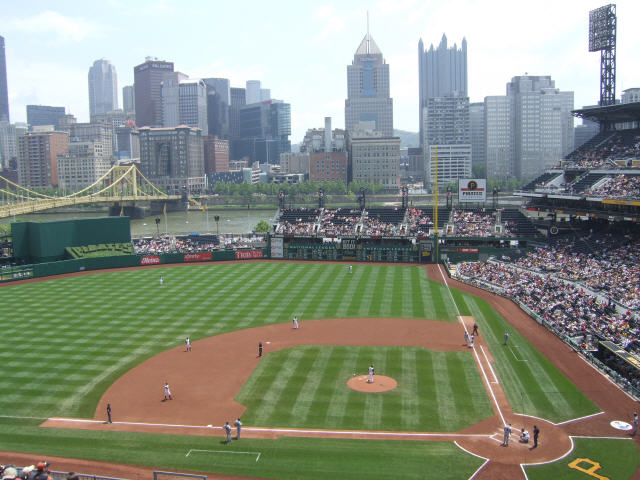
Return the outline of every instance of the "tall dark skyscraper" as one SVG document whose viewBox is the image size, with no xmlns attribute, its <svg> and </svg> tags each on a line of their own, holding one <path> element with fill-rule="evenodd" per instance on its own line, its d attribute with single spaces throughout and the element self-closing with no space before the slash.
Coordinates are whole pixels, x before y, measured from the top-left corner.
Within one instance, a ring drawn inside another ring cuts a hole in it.
<svg viewBox="0 0 640 480">
<path fill-rule="evenodd" d="M 57 128 L 59 119 L 65 115 L 65 107 L 59 107 L 39 105 L 27 105 L 26 108 L 27 119 L 30 129 L 35 126 L 51 125 Z"/>
<path fill-rule="evenodd" d="M 173 62 L 168 62 L 157 60 L 148 57 L 144 63 L 134 67 L 134 88 L 136 121 L 137 127 L 148 126 L 154 126 L 158 127 L 163 125 L 162 98 L 162 82 L 165 74 L 175 71 Z"/>
<path fill-rule="evenodd" d="M 103 115 L 118 108 L 117 74 L 114 66 L 107 59 L 99 59 L 94 62 L 88 73 L 89 107 L 90 119 L 97 115 Z"/>
<path fill-rule="evenodd" d="M 207 105 L 208 127 L 209 135 L 216 136 L 222 139 L 229 139 L 229 119 L 231 100 L 231 93 L 230 80 L 223 78 L 202 78 L 207 87 Z"/>
<path fill-rule="evenodd" d="M 0 121 L 10 121 L 9 114 L 8 90 L 6 65 L 5 48 L 5 44 L 4 37 L 0 36 Z"/>
<path fill-rule="evenodd" d="M 446 35 L 443 34 L 441 41 L 436 50 L 433 45 L 426 51 L 421 38 L 418 43 L 419 55 L 419 111 L 420 141 L 423 142 L 423 110 L 428 104 L 430 98 L 454 96 L 468 97 L 467 78 L 467 47 L 466 38 L 462 40 L 461 48 L 459 50 L 456 44 L 448 48 Z"/>
<path fill-rule="evenodd" d="M 355 53 L 352 64 L 347 66 L 348 97 L 345 102 L 345 126 L 348 131 L 353 131 L 357 124 L 364 122 L 375 122 L 375 130 L 386 136 L 393 136 L 393 101 L 390 97 L 390 89 L 389 66 L 385 61 L 382 53 L 370 35 L 368 31 Z"/>
</svg>

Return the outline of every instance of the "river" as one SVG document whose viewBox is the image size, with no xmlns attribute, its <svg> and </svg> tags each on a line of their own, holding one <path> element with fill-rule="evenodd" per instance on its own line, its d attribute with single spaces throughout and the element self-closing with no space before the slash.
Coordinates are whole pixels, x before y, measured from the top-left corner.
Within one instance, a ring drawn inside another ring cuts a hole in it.
<svg viewBox="0 0 640 480">
<path fill-rule="evenodd" d="M 165 216 L 161 214 L 131 220 L 131 234 L 133 238 L 163 234 L 182 235 L 194 232 L 203 233 L 238 234 L 250 233 L 261 219 L 272 225 L 276 212 L 276 208 L 260 209 L 239 209 L 211 209 L 206 212 L 194 211 L 168 212 Z M 0 224 L 7 224 L 16 221 L 24 221 L 43 222 L 76 219 L 103 217 L 107 215 L 107 211 L 95 211 L 78 213 L 62 212 L 41 213 L 17 216 L 10 218 L 0 219 Z M 215 216 L 219 216 L 219 222 L 215 221 Z M 158 225 L 156 219 L 161 219 Z"/>
</svg>

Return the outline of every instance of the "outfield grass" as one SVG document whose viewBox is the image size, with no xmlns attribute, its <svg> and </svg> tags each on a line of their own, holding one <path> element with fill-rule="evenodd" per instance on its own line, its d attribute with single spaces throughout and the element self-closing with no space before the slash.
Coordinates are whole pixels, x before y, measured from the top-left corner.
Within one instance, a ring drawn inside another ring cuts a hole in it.
<svg viewBox="0 0 640 480">
<path fill-rule="evenodd" d="M 430 478 L 458 480 L 469 477 L 483 462 L 457 448 L 453 443 L 443 442 L 294 438 L 283 438 L 276 440 L 244 439 L 224 445 L 222 436 L 211 437 L 75 430 L 69 429 L 40 429 L 32 421 L 0 419 L 0 435 L 2 448 L 13 451 L 38 452 L 38 460 L 47 455 L 105 461 L 145 466 L 172 471 L 193 471 L 214 472 L 262 478 L 321 480 L 331 478 L 368 479 L 419 479 Z M 257 463 L 257 455 L 196 452 L 186 455 L 191 449 L 261 453 Z M 440 472 L 437 477 L 429 477 L 428 471 Z M 56 469 L 55 463 L 50 467 Z"/>
<path fill-rule="evenodd" d="M 580 458 L 589 459 L 600 464 L 601 468 L 593 471 L 602 478 L 615 479 L 629 479 L 640 469 L 640 460 L 638 448 L 631 439 L 610 439 L 574 438 L 574 449 L 570 455 L 559 461 L 552 464 L 525 467 L 529 480 L 546 480 L 550 479 L 569 480 L 581 480 L 594 477 L 580 471 L 570 468 L 569 464 Z M 577 466 L 587 470 L 594 467 L 588 462 L 580 462 Z"/>
<path fill-rule="evenodd" d="M 344 264 L 270 263 L 266 262 L 169 267 L 92 274 L 0 288 L 0 330 L 9 348 L 0 349 L 0 392 L 0 449 L 140 464 L 250 475 L 259 475 L 239 467 L 231 469 L 210 464 L 186 466 L 181 459 L 166 452 L 171 445 L 203 445 L 212 440 L 166 435 L 151 435 L 36 428 L 35 421 L 19 428 L 9 416 L 49 417 L 54 416 L 92 416 L 99 398 L 113 381 L 135 365 L 160 352 L 182 343 L 186 335 L 195 340 L 233 330 L 289 321 L 294 314 L 302 319 L 352 317 L 397 317 L 456 321 L 457 309 L 445 287 L 427 279 L 424 267 L 355 264 L 352 275 Z M 339 477 L 337 469 L 355 465 L 349 478 L 359 478 L 358 467 L 372 462 L 366 478 L 411 478 L 424 472 L 423 460 L 442 467 L 428 470 L 430 478 L 462 478 L 457 465 L 477 465 L 477 460 L 458 453 L 453 445 L 436 443 L 290 439 L 254 441 L 282 461 L 260 475 L 280 478 L 316 478 Z M 516 411 L 560 421 L 596 412 L 595 407 L 565 377 L 514 331 L 510 337 L 527 362 L 521 362 L 499 345 L 507 323 L 482 300 L 453 290 L 461 314 L 475 316 L 495 358 L 498 375 Z M 421 422 L 426 422 L 435 393 L 439 411 L 437 417 L 443 431 L 473 421 L 451 405 L 464 396 L 463 390 L 445 394 L 447 380 L 440 372 L 459 372 L 458 358 L 445 355 L 445 368 L 433 377 L 445 390 L 437 391 L 418 382 L 416 399 L 405 395 L 398 412 L 376 423 L 384 430 L 408 426 L 417 411 Z M 428 364 L 427 354 L 409 349 L 385 350 L 386 364 L 391 368 L 409 351 Z M 394 473 L 379 465 L 387 450 L 400 459 Z M 309 466 L 326 473 L 313 477 Z M 295 414 L 302 416 L 305 403 L 300 403 Z M 311 402 L 326 402 L 319 393 Z M 322 362 L 323 348 L 314 361 Z M 439 365 L 440 359 L 431 358 L 432 365 Z M 159 275 L 164 276 L 164 285 L 159 286 Z"/>
<path fill-rule="evenodd" d="M 408 431 L 455 432 L 493 415 L 491 404 L 470 352 L 436 352 L 424 348 L 408 347 L 301 346 L 267 354 L 235 399 L 247 407 L 242 420 L 251 425 L 374 430 L 387 429 Z M 390 376 L 399 382 L 395 390 L 374 394 L 353 391 L 345 383 L 362 365 L 375 364 L 377 373 Z"/>
</svg>

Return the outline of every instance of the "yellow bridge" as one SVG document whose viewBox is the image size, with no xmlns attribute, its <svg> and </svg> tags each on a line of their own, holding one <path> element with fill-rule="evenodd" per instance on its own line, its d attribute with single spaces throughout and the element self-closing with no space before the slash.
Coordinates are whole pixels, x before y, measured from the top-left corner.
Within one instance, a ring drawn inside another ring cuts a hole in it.
<svg viewBox="0 0 640 480">
<path fill-rule="evenodd" d="M 0 176 L 0 218 L 3 218 L 57 208 L 85 204 L 146 201 L 174 201 L 183 198 L 178 195 L 169 195 L 163 192 L 155 186 L 140 173 L 136 167 L 132 166 L 115 166 L 93 184 L 77 192 L 61 197 L 45 195 L 19 185 Z"/>
</svg>

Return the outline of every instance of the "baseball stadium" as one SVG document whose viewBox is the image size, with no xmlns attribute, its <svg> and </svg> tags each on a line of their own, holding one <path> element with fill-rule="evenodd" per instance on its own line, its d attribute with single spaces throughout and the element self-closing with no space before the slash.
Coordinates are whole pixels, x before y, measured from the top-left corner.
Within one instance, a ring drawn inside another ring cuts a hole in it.
<svg viewBox="0 0 640 480">
<path fill-rule="evenodd" d="M 504 206 L 498 201 L 471 204 L 438 201 L 420 206 L 403 191 L 394 207 L 367 206 L 364 196 L 354 208 L 329 208 L 321 195 L 318 207 L 279 208 L 270 233 L 258 242 L 230 244 L 217 235 L 131 239 L 128 216 L 49 222 L 14 222 L 3 243 L 0 321 L 4 335 L 0 406 L 1 463 L 19 465 L 37 464 L 54 472 L 83 471 L 90 478 L 329 478 L 530 479 L 639 478 L 640 455 L 636 434 L 640 392 L 638 255 L 640 129 L 604 131 L 516 194 L 524 201 L 520 208 Z M 613 107 L 580 112 L 614 123 L 640 118 L 640 109 Z"/>
<path fill-rule="evenodd" d="M 458 191 L 440 195 L 436 176 L 434 195 L 413 196 L 405 185 L 381 203 L 362 189 L 354 205 L 337 204 L 318 190 L 315 204 L 294 205 L 282 192 L 268 233 L 235 236 L 217 233 L 161 234 L 162 217 L 156 218 L 156 236 L 133 236 L 131 222 L 142 196 L 166 217 L 168 208 L 207 208 L 207 197 L 166 196 L 133 166 L 114 168 L 91 187 L 64 197 L 46 197 L 0 176 L 0 329 L 4 340 L 0 355 L 0 470 L 25 477 L 46 472 L 53 478 L 118 480 L 221 479 L 269 479 L 588 480 L 640 479 L 639 421 L 640 384 L 640 103 L 602 104 L 572 113 L 600 124 L 600 132 L 508 198 L 495 190 L 487 196 L 486 178 L 460 179 Z M 86 203 L 108 204 L 111 217 L 31 222 L 27 213 Z"/>
</svg>

